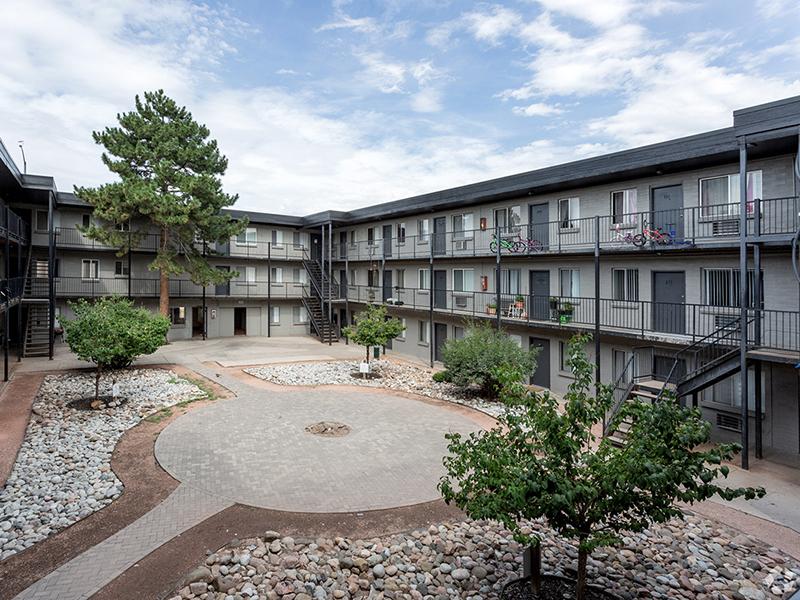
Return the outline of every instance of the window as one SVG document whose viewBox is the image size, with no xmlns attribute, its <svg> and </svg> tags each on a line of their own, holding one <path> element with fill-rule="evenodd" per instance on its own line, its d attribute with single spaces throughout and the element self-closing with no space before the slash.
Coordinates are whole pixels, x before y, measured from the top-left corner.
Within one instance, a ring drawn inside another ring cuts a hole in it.
<svg viewBox="0 0 800 600">
<path fill-rule="evenodd" d="M 257 241 L 257 232 L 256 228 L 247 227 L 246 230 L 238 234 L 236 238 L 236 245 L 241 246 L 255 246 Z"/>
<path fill-rule="evenodd" d="M 49 229 L 49 224 L 48 211 L 38 210 L 36 212 L 36 220 L 35 227 L 36 231 L 41 232 L 47 232 Z M 87 217 L 89 215 L 84 215 Z"/>
<path fill-rule="evenodd" d="M 397 224 L 397 241 L 399 245 L 405 243 L 406 237 L 406 224 L 403 222 Z"/>
<path fill-rule="evenodd" d="M 256 281 L 256 268 L 252 266 L 247 266 L 245 269 L 245 280 L 248 285 L 254 285 Z"/>
<path fill-rule="evenodd" d="M 513 334 L 508 334 L 509 337 L 518 347 L 522 348 L 522 337 L 521 335 Z"/>
<path fill-rule="evenodd" d="M 454 339 L 463 339 L 465 336 L 465 328 L 460 326 L 454 326 L 453 329 L 453 333 Z"/>
<path fill-rule="evenodd" d="M 701 215 L 705 217 L 735 216 L 739 214 L 739 174 L 733 174 L 699 180 Z M 762 170 L 747 173 L 747 214 L 753 213 L 753 200 L 762 198 Z"/>
<path fill-rule="evenodd" d="M 349 238 L 351 247 L 352 246 L 356 246 L 356 230 L 351 230 L 349 233 Z"/>
<path fill-rule="evenodd" d="M 559 371 L 567 371 L 569 367 L 568 362 L 567 344 L 563 341 L 559 341 Z"/>
<path fill-rule="evenodd" d="M 292 235 L 293 240 L 292 243 L 295 250 L 298 250 L 303 248 L 303 246 L 301 237 L 301 233 L 298 231 L 294 231 Z"/>
<path fill-rule="evenodd" d="M 562 229 L 570 229 L 578 227 L 578 220 L 580 217 L 580 203 L 578 197 L 572 197 L 568 198 L 563 198 L 559 200 L 559 227 Z"/>
<path fill-rule="evenodd" d="M 82 279 L 87 280 L 95 280 L 99 279 L 99 261 L 95 259 L 83 259 L 82 262 L 81 275 Z"/>
<path fill-rule="evenodd" d="M 473 292 L 474 273 L 474 269 L 453 269 L 453 290 L 459 292 Z"/>
<path fill-rule="evenodd" d="M 519 294 L 520 288 L 520 281 L 521 273 L 520 269 L 503 269 L 501 272 L 501 281 L 500 290 L 502 294 Z"/>
<path fill-rule="evenodd" d="M 637 190 L 635 188 L 611 192 L 611 202 L 612 224 L 635 224 L 637 220 Z"/>
<path fill-rule="evenodd" d="M 172 325 L 185 325 L 186 321 L 186 310 L 184 306 L 179 306 L 177 307 L 172 307 L 170 310 L 170 317 Z"/>
<path fill-rule="evenodd" d="M 405 269 L 398 269 L 395 271 L 396 279 L 396 287 L 400 289 L 405 288 Z"/>
<path fill-rule="evenodd" d="M 297 305 L 299 306 L 293 306 L 293 323 L 297 325 L 307 323 L 308 319 L 308 315 L 306 310 L 304 306 Z"/>
<path fill-rule="evenodd" d="M 357 285 L 357 274 L 356 269 L 350 269 L 350 272 L 348 282 L 351 285 Z"/>
<path fill-rule="evenodd" d="M 293 268 L 292 271 L 292 281 L 296 283 L 300 283 L 305 284 L 307 281 L 307 275 L 305 269 Z"/>
<path fill-rule="evenodd" d="M 453 231 L 455 239 L 463 239 L 472 237 L 473 225 L 473 214 L 471 213 L 453 215 Z"/>
<path fill-rule="evenodd" d="M 430 231 L 429 227 L 430 227 L 429 219 L 421 219 L 417 221 L 418 243 L 423 243 L 429 240 Z"/>
<path fill-rule="evenodd" d="M 702 285 L 701 295 L 703 303 L 709 306 L 726 307 L 738 307 L 740 303 L 740 271 L 736 269 L 723 268 L 719 269 L 702 269 L 701 285 Z M 748 299 L 748 305 L 753 306 L 755 302 L 755 270 L 748 270 L 747 277 Z M 762 299 L 763 297 L 763 272 L 761 279 L 762 287 Z"/>
<path fill-rule="evenodd" d="M 563 297 L 580 297 L 580 273 L 579 269 L 560 269 L 559 273 L 560 277 L 560 295 Z"/>
<path fill-rule="evenodd" d="M 713 385 L 703 393 L 703 400 L 725 405 L 739 410 L 741 406 L 741 380 L 740 373 L 736 372 L 730 377 L 720 382 Z M 749 367 L 748 372 L 748 410 L 755 412 L 755 376 L 753 367 Z M 765 387 L 768 381 L 768 378 L 762 378 L 762 398 L 765 398 Z M 762 414 L 765 412 L 766 404 L 762 399 L 761 408 Z"/>
<path fill-rule="evenodd" d="M 418 321 L 418 342 L 420 343 L 427 344 L 429 341 L 429 323 L 426 321 Z"/>
<path fill-rule="evenodd" d="M 418 276 L 418 289 L 430 289 L 430 274 L 428 269 L 419 269 Z"/>
<path fill-rule="evenodd" d="M 378 287 L 379 283 L 379 273 L 376 269 L 371 269 L 367 271 L 368 278 L 367 276 L 367 283 L 368 287 Z"/>
<path fill-rule="evenodd" d="M 83 214 L 82 217 L 82 227 L 86 228 L 90 227 L 91 223 L 91 215 L 89 214 Z"/>
<path fill-rule="evenodd" d="M 612 296 L 614 300 L 627 301 L 637 301 L 639 298 L 639 282 L 638 269 L 612 269 Z"/>
<path fill-rule="evenodd" d="M 521 219 L 521 206 L 512 206 L 498 209 L 494 211 L 495 224 L 499 229 L 501 233 L 512 232 L 518 232 Z"/>
<path fill-rule="evenodd" d="M 375 228 L 371 227 L 367 229 L 367 240 L 369 245 L 373 245 L 375 242 Z"/>
<path fill-rule="evenodd" d="M 399 335 L 397 337 L 398 340 L 405 340 L 406 335 L 405 333 L 407 325 L 406 320 L 406 318 L 400 318 L 401 323 L 403 328 Z"/>
<path fill-rule="evenodd" d="M 119 260 L 115 262 L 115 276 L 128 276 L 129 272 L 128 264 L 127 260 Z"/>
<path fill-rule="evenodd" d="M 272 324 L 280 324 L 280 306 L 275 305 L 271 307 L 271 313 L 270 318 Z"/>
<path fill-rule="evenodd" d="M 280 230 L 272 230 L 271 243 L 273 247 L 278 247 L 283 245 L 284 241 L 284 235 L 283 237 L 284 232 Z"/>
<path fill-rule="evenodd" d="M 128 221 L 124 221 L 126 222 L 117 223 L 115 227 L 117 231 L 126 232 L 130 231 L 130 222 Z"/>
<path fill-rule="evenodd" d="M 629 384 L 636 371 L 636 361 L 635 354 L 632 352 L 620 350 L 613 350 L 613 369 L 614 383 L 621 377 L 620 384 Z M 626 371 L 626 366 L 628 366 L 628 362 L 633 356 L 633 361 L 630 367 Z"/>
<path fill-rule="evenodd" d="M 283 269 L 280 267 L 271 267 L 271 274 L 270 279 L 272 283 L 283 283 Z"/>
</svg>

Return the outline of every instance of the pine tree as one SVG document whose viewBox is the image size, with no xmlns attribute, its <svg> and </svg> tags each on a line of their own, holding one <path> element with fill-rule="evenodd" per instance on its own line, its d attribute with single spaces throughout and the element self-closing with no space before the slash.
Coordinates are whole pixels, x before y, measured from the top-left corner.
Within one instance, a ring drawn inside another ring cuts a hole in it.
<svg viewBox="0 0 800 600">
<path fill-rule="evenodd" d="M 92 133 L 95 142 L 104 147 L 103 162 L 121 180 L 93 188 L 75 187 L 75 195 L 92 205 L 96 222 L 82 230 L 88 237 L 118 249 L 118 255 L 123 256 L 155 230 L 159 236 L 157 255 L 147 268 L 160 271 L 160 313 L 167 316 L 169 308 L 169 277 L 187 272 L 193 282 L 200 285 L 223 283 L 236 274 L 219 270 L 208 264 L 203 245 L 215 242 L 224 243 L 245 229 L 247 222 L 235 220 L 221 212 L 222 208 L 233 205 L 238 197 L 223 192 L 220 178 L 227 169 L 227 159 L 220 152 L 207 127 L 195 121 L 189 111 L 159 90 L 135 97 L 135 111 L 116 115 L 119 126 Z M 126 223 L 130 231 L 121 230 Z M 133 229 L 141 222 L 141 228 Z"/>
</svg>

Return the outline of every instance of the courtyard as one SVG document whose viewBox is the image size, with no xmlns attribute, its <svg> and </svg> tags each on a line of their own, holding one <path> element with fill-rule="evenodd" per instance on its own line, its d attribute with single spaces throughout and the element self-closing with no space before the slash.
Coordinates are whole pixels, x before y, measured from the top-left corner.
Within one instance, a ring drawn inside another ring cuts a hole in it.
<svg viewBox="0 0 800 600">
<path fill-rule="evenodd" d="M 296 337 L 179 342 L 167 345 L 115 378 L 125 402 L 96 411 L 81 409 L 69 399 L 81 397 L 93 381 L 63 347 L 53 360 L 24 361 L 0 401 L 10 428 L 14 410 L 33 410 L 26 432 L 8 432 L 1 451 L 9 467 L 0 503 L 0 596 L 4 598 L 190 598 L 219 599 L 238 598 L 497 597 L 506 581 L 521 574 L 521 545 L 498 523 L 470 520 L 456 508 L 444 504 L 437 489 L 448 432 L 468 433 L 493 427 L 498 404 L 460 395 L 448 384 L 432 382 L 427 366 L 387 355 L 373 366 L 383 377 L 363 380 L 356 372 L 360 348 Z M 764 499 L 732 505 L 711 501 L 687 509 L 686 519 L 625 537 L 622 547 L 597 551 L 588 562 L 592 580 L 621 597 L 788 598 L 798 589 L 800 540 L 793 469 L 772 465 L 763 470 L 730 474 L 735 485 L 758 477 L 769 492 Z M 543 565 L 545 572 L 574 575 L 575 550 L 535 521 L 525 527 L 544 536 Z"/>
</svg>

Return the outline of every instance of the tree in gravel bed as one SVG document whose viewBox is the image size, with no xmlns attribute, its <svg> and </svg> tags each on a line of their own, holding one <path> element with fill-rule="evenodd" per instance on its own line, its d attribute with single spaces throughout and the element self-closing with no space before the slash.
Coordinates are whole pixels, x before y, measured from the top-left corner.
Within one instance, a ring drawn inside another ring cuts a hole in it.
<svg viewBox="0 0 800 600">
<path fill-rule="evenodd" d="M 377 347 L 384 346 L 393 339 L 399 336 L 405 329 L 402 323 L 399 319 L 388 316 L 387 309 L 382 305 L 369 304 L 364 310 L 355 316 L 354 324 L 343 328 L 344 335 L 359 345 L 366 346 L 366 362 L 369 363 L 371 347 Z"/>
<path fill-rule="evenodd" d="M 547 392 L 537 393 L 519 384 L 519 374 L 506 367 L 498 369 L 502 401 L 512 408 L 499 418 L 499 427 L 464 437 L 457 433 L 447 434 L 450 452 L 443 461 L 447 472 L 438 485 L 446 502 L 453 502 L 473 518 L 497 520 L 511 530 L 519 542 L 537 545 L 538 537 L 522 535 L 520 521 L 543 518 L 559 534 L 578 542 L 577 599 L 586 598 L 586 557 L 597 547 L 620 544 L 622 532 L 639 532 L 653 524 L 683 517 L 675 502 L 691 504 L 718 495 L 727 501 L 741 496 L 747 499 L 764 496 L 763 488 L 723 488 L 712 482 L 728 476 L 728 467 L 721 464 L 733 458 L 740 448 L 732 443 L 701 450 L 697 448 L 710 441 L 710 425 L 696 409 L 681 408 L 672 396 L 654 404 L 627 402 L 615 421 L 626 419 L 632 423 L 625 446 L 616 446 L 607 437 L 599 440 L 595 434 L 613 403 L 611 386 L 594 383 L 594 364 L 589 362 L 583 348 L 591 336 L 575 336 L 568 345 L 568 363 L 574 377 L 560 407 L 558 400 Z"/>
<path fill-rule="evenodd" d="M 63 319 L 66 341 L 72 351 L 82 360 L 96 364 L 94 406 L 99 405 L 99 386 L 102 370 L 129 367 L 137 357 L 155 352 L 165 342 L 170 323 L 168 318 L 143 308 L 135 308 L 132 301 L 117 297 L 103 297 L 91 303 L 83 299 L 68 303 L 75 315 L 75 319 Z"/>
<path fill-rule="evenodd" d="M 445 370 L 434 375 L 436 381 L 447 381 L 465 389 L 477 384 L 483 397 L 493 399 L 498 397 L 498 381 L 495 375 L 498 366 L 505 365 L 522 380 L 527 379 L 536 369 L 537 348 L 524 350 L 504 331 L 495 329 L 490 323 L 468 323 L 464 338 L 447 340 L 441 352 Z"/>
</svg>

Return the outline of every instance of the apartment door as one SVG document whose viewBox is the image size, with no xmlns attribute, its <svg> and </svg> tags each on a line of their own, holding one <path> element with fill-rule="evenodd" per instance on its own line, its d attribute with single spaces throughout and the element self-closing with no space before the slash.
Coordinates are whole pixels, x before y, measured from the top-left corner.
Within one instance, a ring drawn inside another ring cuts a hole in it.
<svg viewBox="0 0 800 600">
<path fill-rule="evenodd" d="M 382 293 L 382 297 L 383 301 L 385 301 L 392 296 L 393 279 L 391 270 L 383 270 Z"/>
<path fill-rule="evenodd" d="M 220 284 L 215 284 L 215 295 L 220 296 L 230 296 L 230 281 L 225 282 Z M 227 266 L 217 266 L 217 269 L 224 272 L 229 272 L 231 267 Z"/>
<path fill-rule="evenodd" d="M 339 251 L 338 255 L 340 259 L 345 259 L 347 256 L 347 232 L 339 232 Z"/>
<path fill-rule="evenodd" d="M 434 270 L 433 275 L 434 275 L 433 284 L 434 304 L 434 308 L 447 309 L 446 274 L 446 270 Z"/>
<path fill-rule="evenodd" d="M 340 295 L 339 293 L 340 298 L 346 298 L 347 290 L 347 275 L 345 269 L 339 269 L 339 283 Z"/>
<path fill-rule="evenodd" d="M 434 361 L 442 361 L 442 351 L 446 341 L 447 341 L 447 325 L 440 323 L 434 323 Z"/>
<path fill-rule="evenodd" d="M 392 257 L 392 225 L 384 225 L 382 229 L 383 245 L 383 257 Z"/>
<path fill-rule="evenodd" d="M 545 338 L 529 337 L 529 345 L 531 349 L 536 348 L 540 349 L 537 358 L 537 365 L 536 370 L 530 378 L 530 383 L 536 385 L 550 389 L 550 340 Z"/>
<path fill-rule="evenodd" d="M 312 260 L 321 261 L 322 259 L 322 239 L 321 234 L 315 233 L 310 233 L 310 245 L 311 243 L 310 254 Z"/>
<path fill-rule="evenodd" d="M 204 312 L 202 306 L 194 306 L 192 309 L 192 337 L 200 337 L 203 335 L 205 323 L 204 318 Z"/>
<path fill-rule="evenodd" d="M 546 203 L 538 203 L 529 205 L 529 228 L 528 237 L 532 240 L 540 242 L 543 250 L 547 250 L 549 246 L 549 205 Z"/>
<path fill-rule="evenodd" d="M 446 217 L 437 217 L 433 219 L 433 244 L 432 251 L 434 255 L 442 255 L 446 254 Z"/>
<path fill-rule="evenodd" d="M 531 319 L 540 320 L 548 320 L 550 317 L 549 300 L 550 294 L 550 272 L 546 270 L 531 270 L 529 273 L 529 301 L 528 314 Z"/>
<path fill-rule="evenodd" d="M 652 294 L 653 302 L 652 313 L 653 329 L 658 332 L 682 334 L 686 333 L 685 298 L 685 271 L 654 271 L 652 277 Z"/>
<path fill-rule="evenodd" d="M 234 335 L 247 335 L 247 311 L 246 307 L 234 307 Z"/>
<path fill-rule="evenodd" d="M 682 240 L 684 237 L 684 218 L 682 185 L 674 185 L 672 186 L 654 188 L 652 191 L 652 208 L 653 212 L 651 217 L 652 227 L 661 228 L 663 232 L 670 233 L 676 240 Z"/>
</svg>

